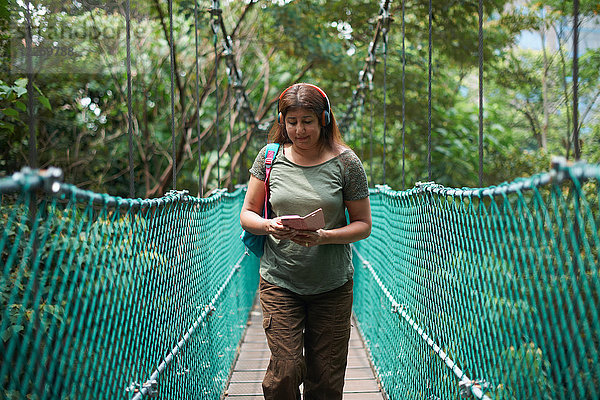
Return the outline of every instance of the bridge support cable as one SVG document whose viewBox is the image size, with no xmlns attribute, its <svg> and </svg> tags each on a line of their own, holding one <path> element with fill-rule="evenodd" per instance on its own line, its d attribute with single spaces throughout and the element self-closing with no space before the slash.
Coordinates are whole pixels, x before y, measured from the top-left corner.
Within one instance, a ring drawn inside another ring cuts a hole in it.
<svg viewBox="0 0 600 400">
<path fill-rule="evenodd" d="M 358 257 L 363 267 L 369 271 L 371 277 L 390 303 L 392 313 L 397 313 L 399 317 L 407 323 L 410 327 L 416 331 L 418 335 L 427 345 L 444 363 L 449 368 L 459 381 L 460 390 L 462 395 L 468 395 L 469 393 L 477 399 L 484 400 L 492 400 L 482 389 L 486 383 L 469 378 L 465 373 L 450 356 L 449 354 L 440 347 L 410 315 L 405 304 L 400 304 L 393 296 L 384 284 L 369 262 L 361 254 L 353 244 L 352 246 L 354 254 Z"/>
<path fill-rule="evenodd" d="M 574 152 L 575 160 L 579 160 L 581 155 L 579 139 L 579 124 L 578 101 L 578 77 L 579 73 L 578 58 L 579 25 L 579 0 L 574 0 L 573 7 L 573 68 L 573 132 Z"/>
<path fill-rule="evenodd" d="M 131 38 L 130 15 L 130 0 L 127 0 L 125 9 L 126 21 L 126 58 L 127 80 L 127 99 L 128 121 L 128 139 L 129 161 L 129 192 L 130 198 L 135 198 L 134 166 L 133 145 L 133 124 L 132 101 L 131 55 Z"/>
<path fill-rule="evenodd" d="M 402 21 L 401 25 L 402 35 L 402 190 L 405 190 L 405 123 L 406 119 L 405 106 L 405 72 L 406 62 L 405 39 L 405 0 L 402 0 Z"/>
<path fill-rule="evenodd" d="M 195 85 L 196 103 L 196 124 L 198 139 L 198 197 L 203 197 L 202 151 L 201 125 L 200 124 L 200 109 L 199 78 L 199 57 L 198 34 L 198 0 L 194 0 L 194 20 L 195 42 L 195 57 L 196 79 Z"/>
<path fill-rule="evenodd" d="M 174 79 L 175 59 L 174 46 L 173 23 L 173 11 L 172 4 L 173 0 L 168 0 L 168 11 L 170 24 L 169 29 L 170 38 L 169 42 L 170 48 L 170 89 L 171 111 L 171 124 L 172 146 L 172 163 L 173 167 L 172 174 L 172 189 L 176 191 L 177 164 L 176 155 L 175 130 L 175 103 L 174 95 L 175 91 L 174 86 Z"/>
<path fill-rule="evenodd" d="M 221 177 L 220 176 L 220 147 L 219 120 L 219 108 L 220 104 L 219 97 L 219 87 L 218 83 L 219 79 L 218 74 L 219 59 L 218 42 L 218 34 L 220 21 L 222 24 L 222 11 L 220 8 L 220 4 L 219 0 L 213 0 L 212 7 L 209 11 L 211 14 L 211 20 L 210 24 L 213 34 L 214 55 L 215 69 L 215 106 L 216 118 L 214 128 L 215 126 L 215 132 L 217 147 L 217 187 L 220 188 Z"/>
<path fill-rule="evenodd" d="M 484 59 L 483 50 L 483 0 L 479 0 L 478 15 L 478 48 L 479 70 L 479 141 L 478 139 L 479 147 L 479 187 L 483 187 L 483 160 L 484 156 L 483 151 L 483 113 L 484 107 L 483 100 L 483 57 Z"/>
<path fill-rule="evenodd" d="M 388 8 L 382 8 L 382 12 L 380 18 L 382 21 L 383 54 L 384 60 L 383 87 L 383 152 L 382 163 L 383 173 L 382 184 L 386 185 L 386 152 L 387 148 L 386 144 L 387 122 L 387 67 L 388 45 L 388 34 L 390 21 L 390 17 Z"/>
<path fill-rule="evenodd" d="M 369 144 L 369 177 L 372 184 L 375 182 L 373 174 L 373 129 L 374 115 L 373 92 L 373 74 L 371 70 L 368 72 L 369 80 L 369 89 L 370 87 L 369 94 L 370 125 Z"/>
<path fill-rule="evenodd" d="M 428 155 L 427 159 L 428 165 L 428 180 L 431 181 L 432 179 L 431 166 L 431 129 L 432 119 L 431 115 L 432 107 L 432 0 L 429 0 L 428 27 L 428 95 Z"/>
<path fill-rule="evenodd" d="M 246 124 L 252 132 L 260 131 L 266 134 L 267 130 L 267 126 L 263 124 L 256 118 L 256 114 L 252 108 L 251 103 L 248 97 L 246 88 L 243 82 L 243 75 L 241 70 L 236 63 L 235 59 L 235 55 L 232 37 L 229 33 L 222 17 L 222 13 L 218 12 L 215 18 L 223 37 L 222 40 L 222 54 L 225 59 L 227 73 L 229 82 L 232 87 L 235 94 L 235 102 L 236 108 Z M 246 12 L 248 7 L 256 3 L 256 1 L 251 1 L 244 12 Z M 234 32 L 239 28 L 236 26 Z"/>
<path fill-rule="evenodd" d="M 33 44 L 32 37 L 32 31 L 31 8 L 33 8 L 33 4 L 28 1 L 24 3 L 25 9 L 25 14 L 24 12 L 26 27 L 25 36 L 26 58 L 27 93 L 28 99 L 27 110 L 29 138 L 29 166 L 32 168 L 37 168 L 38 161 L 37 158 L 37 140 L 35 130 L 35 123 L 34 100 L 35 95 L 34 90 L 34 79 L 32 53 L 32 48 Z"/>
<path fill-rule="evenodd" d="M 353 92 L 352 98 L 344 114 L 339 118 L 338 123 L 341 129 L 347 129 L 351 119 L 354 119 L 356 108 L 360 106 L 364 101 L 364 91 L 367 87 L 365 80 L 372 82 L 372 77 L 375 71 L 376 58 L 375 56 L 384 27 L 389 21 L 389 9 L 391 0 L 382 0 L 380 4 L 379 15 L 378 21 L 373 38 L 369 45 L 367 58 L 363 67 L 359 72 L 358 77 L 358 83 Z M 368 89 L 373 90 L 372 83 Z M 368 76 L 371 71 L 371 77 Z"/>
</svg>

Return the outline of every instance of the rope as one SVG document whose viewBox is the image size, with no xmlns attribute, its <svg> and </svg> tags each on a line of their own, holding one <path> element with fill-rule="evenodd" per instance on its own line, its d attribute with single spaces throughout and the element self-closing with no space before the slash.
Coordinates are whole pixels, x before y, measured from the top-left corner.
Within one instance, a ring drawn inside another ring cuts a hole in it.
<svg viewBox="0 0 600 400">
<path fill-rule="evenodd" d="M 369 57 L 365 61 L 363 68 L 359 71 L 357 88 L 353 90 L 352 99 L 343 115 L 338 120 L 338 125 L 342 131 L 343 130 L 347 129 L 349 118 L 356 119 L 356 115 L 355 108 L 365 100 L 363 96 L 364 90 L 366 89 L 365 80 L 365 75 L 368 75 L 369 68 L 370 69 L 374 70 L 371 65 L 372 61 L 370 56 L 376 52 L 380 36 L 384 26 L 384 22 L 389 18 L 389 12 L 390 0 L 382 0 L 380 5 L 378 21 L 373 38 L 369 45 L 368 50 Z"/>
<path fill-rule="evenodd" d="M 363 101 L 360 110 L 361 119 L 360 122 L 360 138 L 361 156 L 361 160 L 364 160 L 366 144 L 366 141 L 364 125 L 365 108 L 364 99 Z"/>
<path fill-rule="evenodd" d="M 228 122 L 229 128 L 229 143 L 228 147 L 229 151 L 230 167 L 230 183 L 232 187 L 234 183 L 234 178 L 235 166 L 233 162 L 234 152 L 233 141 L 234 143 L 233 132 L 233 126 L 235 123 L 233 112 L 233 98 L 231 94 L 231 82 L 228 78 L 227 93 L 227 99 L 229 103 L 229 124 Z"/>
<path fill-rule="evenodd" d="M 32 49 L 31 14 L 30 9 L 31 3 L 27 2 L 26 1 L 25 6 L 26 33 L 25 37 L 26 45 L 26 72 L 27 76 L 28 114 L 29 147 L 29 166 L 32 168 L 37 168 L 38 163 L 37 158 L 37 144 L 35 130 L 34 95 L 35 97 L 33 80 Z"/>
<path fill-rule="evenodd" d="M 198 7 L 197 0 L 194 0 L 194 16 L 195 38 L 195 54 L 196 58 L 195 62 L 196 66 L 196 88 L 195 86 L 197 104 L 196 113 L 197 130 L 198 138 L 198 197 L 203 197 L 202 166 L 201 136 L 200 115 L 200 106 L 199 83 L 199 61 L 198 38 Z"/>
<path fill-rule="evenodd" d="M 217 187 L 220 187 L 221 178 L 220 177 L 220 146 L 219 123 L 219 105 L 220 101 L 219 97 L 218 76 L 218 66 L 219 62 L 218 57 L 218 29 L 217 22 L 219 21 L 220 5 L 218 0 L 214 0 L 211 12 L 213 17 L 211 21 L 211 27 L 213 31 L 213 37 L 215 64 L 215 100 L 216 104 L 215 106 L 216 112 L 215 131 L 217 146 Z"/>
<path fill-rule="evenodd" d="M 369 82 L 370 89 L 369 93 L 370 115 L 370 143 L 369 147 L 370 151 L 369 164 L 369 173 L 371 182 L 374 182 L 373 175 L 373 123 L 374 117 L 373 94 L 373 84 L 372 79 L 373 75 L 370 71 Z"/>
<path fill-rule="evenodd" d="M 574 0 L 573 9 L 573 83 L 573 136 L 574 146 L 575 160 L 579 160 L 581 155 L 581 151 L 579 143 L 579 126 L 578 103 L 578 76 L 579 72 L 578 61 L 578 51 L 579 29 L 579 24 L 578 20 L 579 16 L 579 0 Z"/>
<path fill-rule="evenodd" d="M 384 64 L 383 87 L 383 157 L 382 161 L 383 167 L 383 182 L 384 186 L 386 182 L 386 137 L 387 123 L 386 112 L 387 82 L 387 64 L 388 42 L 388 35 L 389 15 L 386 10 L 384 10 L 382 16 L 384 26 L 382 30 L 384 53 Z"/>
<path fill-rule="evenodd" d="M 429 42 L 428 51 L 429 55 L 428 62 L 428 179 L 430 182 L 432 178 L 431 169 L 431 122 L 432 100 L 432 2 L 433 1 L 429 0 Z"/>
<path fill-rule="evenodd" d="M 405 190 L 405 68 L 406 64 L 405 41 L 405 0 L 402 0 L 402 190 Z"/>
<path fill-rule="evenodd" d="M 479 88 L 479 187 L 483 187 L 483 113 L 483 56 L 483 0 L 479 0 L 479 7 L 478 11 L 479 17 Z"/>
<path fill-rule="evenodd" d="M 206 200 L 173 191 L 159 199 L 124 199 L 84 190 L 61 182 L 57 171 L 37 172 L 25 171 L 0 180 L 0 200 L 5 217 L 0 229 L 1 281 L 6 284 L 0 302 L 0 353 L 6 361 L 0 364 L 5 392 L 32 398 L 84 398 L 92 400 L 118 397 L 219 399 L 225 389 L 256 291 L 258 279 L 258 259 L 244 256 L 237 223 L 243 200 L 243 188 L 231 194 L 221 190 Z M 372 236 L 355 244 L 355 314 L 384 388 L 390 398 L 404 398 L 407 393 L 430 393 L 429 399 L 458 398 L 458 393 L 477 397 L 542 399 L 548 392 L 555 398 L 598 398 L 599 350 L 594 340 L 600 330 L 596 297 L 600 281 L 596 272 L 600 245 L 597 192 L 600 178 L 600 165 L 556 160 L 552 171 L 489 188 L 457 189 L 429 183 L 401 193 L 382 187 L 370 191 L 374 219 Z M 37 190 L 41 206 L 32 227 L 27 226 L 27 208 Z M 577 371 L 551 386 L 539 365 L 551 371 Z M 575 252 L 569 248 L 579 235 L 584 239 Z M 185 359 L 188 372 L 177 370 L 180 359 Z M 34 240 L 39 240 L 39 254 L 32 249 Z M 41 310 L 30 319 L 29 310 Z"/>
<path fill-rule="evenodd" d="M 126 54 L 127 72 L 127 98 L 128 120 L 128 136 L 129 158 L 129 193 L 131 199 L 135 197 L 134 166 L 133 151 L 133 138 L 132 93 L 131 66 L 131 55 L 130 44 L 131 40 L 130 29 L 130 0 L 127 0 L 125 12 L 126 14 L 126 48 L 127 56 Z"/>
<path fill-rule="evenodd" d="M 173 166 L 172 177 L 172 182 L 173 190 L 176 190 L 176 180 L 177 174 L 176 155 L 175 132 L 175 119 L 174 115 L 175 111 L 174 100 L 174 56 L 175 58 L 174 49 L 173 20 L 172 0 L 168 0 L 168 9 L 170 24 L 170 80 L 171 78 L 170 87 L 171 109 L 171 123 L 172 145 L 172 162 Z"/>
<path fill-rule="evenodd" d="M 492 400 L 480 388 L 475 385 L 475 381 L 469 378 L 466 374 L 443 348 L 431 337 L 426 332 L 413 318 L 406 309 L 406 304 L 400 304 L 394 297 L 382 281 L 373 267 L 364 257 L 354 245 L 352 245 L 352 250 L 364 268 L 368 270 L 370 276 L 366 279 L 372 279 L 376 284 L 378 289 L 383 293 L 383 297 L 389 302 L 393 313 L 397 313 L 404 323 L 407 323 L 417 334 L 423 342 L 422 343 L 430 348 L 439 358 L 444 364 L 460 381 L 461 386 L 466 386 L 467 394 L 481 400 Z"/>
</svg>

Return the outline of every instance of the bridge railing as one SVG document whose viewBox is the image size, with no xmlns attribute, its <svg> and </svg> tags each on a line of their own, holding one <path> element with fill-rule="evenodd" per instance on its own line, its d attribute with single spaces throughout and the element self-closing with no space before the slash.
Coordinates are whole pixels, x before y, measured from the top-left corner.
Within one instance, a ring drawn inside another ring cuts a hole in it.
<svg viewBox="0 0 600 400">
<path fill-rule="evenodd" d="M 599 192 L 600 165 L 557 164 L 551 172 L 485 189 L 449 189 L 428 182 L 401 193 L 382 186 L 371 191 L 374 224 L 371 237 L 355 245 L 355 312 L 383 386 L 390 399 L 455 399 L 459 394 L 498 399 L 544 399 L 597 398 L 600 385 L 599 338 Z M 219 192 L 207 199 L 197 199 L 178 191 L 154 200 L 125 199 L 79 190 L 49 171 L 44 174 L 25 172 L 0 181 L 2 229 L 0 239 L 0 393 L 3 398 L 178 398 L 187 397 L 217 399 L 222 395 L 256 290 L 258 276 L 256 258 L 243 256 L 238 217 L 244 191 Z"/>
<path fill-rule="evenodd" d="M 161 198 L 149 200 L 119 198 L 83 190 L 61 182 L 56 170 L 41 172 L 26 171 L 0 181 L 2 228 L 0 232 L 0 399 L 124 399 L 154 397 L 167 399 L 186 398 L 219 399 L 223 393 L 257 288 L 258 279 L 256 258 L 246 256 L 240 239 L 239 214 L 244 193 L 242 189 L 229 193 L 221 191 L 206 199 L 193 198 L 184 192 L 172 192 Z"/>
<path fill-rule="evenodd" d="M 599 248 L 600 213 L 599 209 L 600 165 L 568 164 L 559 162 L 547 173 L 484 189 L 451 189 L 427 182 L 402 193 L 383 187 L 372 190 L 373 230 L 369 238 L 355 245 L 355 312 L 383 386 L 390 399 L 448 399 L 460 396 L 495 399 L 591 399 L 600 397 Z"/>
</svg>

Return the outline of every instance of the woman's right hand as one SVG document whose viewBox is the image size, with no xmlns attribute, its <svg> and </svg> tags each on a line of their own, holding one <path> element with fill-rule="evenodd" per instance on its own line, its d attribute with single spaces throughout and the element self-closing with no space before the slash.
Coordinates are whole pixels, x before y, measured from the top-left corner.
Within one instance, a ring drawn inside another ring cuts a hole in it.
<svg viewBox="0 0 600 400">
<path fill-rule="evenodd" d="M 279 240 L 287 240 L 291 239 L 296 236 L 296 231 L 290 228 L 286 227 L 282 224 L 281 218 L 277 217 L 278 218 L 270 219 L 268 220 L 267 229 L 267 233 L 271 235 L 275 238 Z"/>
</svg>

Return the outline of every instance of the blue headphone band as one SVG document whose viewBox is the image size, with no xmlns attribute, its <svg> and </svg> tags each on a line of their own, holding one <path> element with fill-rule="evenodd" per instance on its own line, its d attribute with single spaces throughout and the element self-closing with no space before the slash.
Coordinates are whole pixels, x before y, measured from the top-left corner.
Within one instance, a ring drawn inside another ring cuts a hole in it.
<svg viewBox="0 0 600 400">
<path fill-rule="evenodd" d="M 297 83 L 285 89 L 280 95 L 278 99 L 278 103 L 277 107 L 278 113 L 278 123 L 283 123 L 282 115 L 279 109 L 279 102 L 286 92 L 293 87 L 299 85 L 304 85 L 309 86 L 315 89 L 325 98 L 327 105 L 327 109 L 323 111 L 321 118 L 321 122 L 322 126 L 326 126 L 330 124 L 331 120 L 331 108 L 329 99 L 325 92 L 322 89 L 315 85 L 307 83 Z"/>
</svg>

